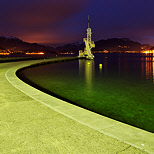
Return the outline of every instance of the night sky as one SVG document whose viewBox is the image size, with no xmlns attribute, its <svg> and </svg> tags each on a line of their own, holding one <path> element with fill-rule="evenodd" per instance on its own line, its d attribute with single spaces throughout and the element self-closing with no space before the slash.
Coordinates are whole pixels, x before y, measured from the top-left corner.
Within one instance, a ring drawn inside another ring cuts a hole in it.
<svg viewBox="0 0 154 154">
<path fill-rule="evenodd" d="M 50 44 L 64 43 L 81 42 L 83 37 L 86 37 L 87 19 L 89 14 L 90 18 L 90 26 L 93 32 L 92 39 L 95 41 L 102 39 L 115 38 L 129 38 L 135 41 L 142 43 L 147 43 L 154 46 L 154 0 L 0 0 L 0 35 L 7 36 L 15 36 L 25 41 L 33 43 L 35 42 L 38 43 L 52 45 Z"/>
</svg>

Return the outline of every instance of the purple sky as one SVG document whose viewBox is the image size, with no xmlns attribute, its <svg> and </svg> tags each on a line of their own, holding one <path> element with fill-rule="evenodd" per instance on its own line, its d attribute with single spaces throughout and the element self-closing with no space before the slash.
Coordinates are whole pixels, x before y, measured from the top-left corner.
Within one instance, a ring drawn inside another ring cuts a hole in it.
<svg viewBox="0 0 154 154">
<path fill-rule="evenodd" d="M 86 37 L 87 20 L 87 16 L 90 15 L 90 25 L 93 33 L 92 38 L 94 41 L 102 39 L 113 38 L 120 38 L 127 37 L 135 41 L 142 43 L 149 43 L 150 45 L 154 45 L 154 0 L 0 0 L 0 35 L 7 36 L 14 36 L 18 37 L 24 41 L 31 42 L 35 42 L 44 44 L 63 43 L 68 43 L 80 41 L 81 42 L 83 37 Z"/>
</svg>

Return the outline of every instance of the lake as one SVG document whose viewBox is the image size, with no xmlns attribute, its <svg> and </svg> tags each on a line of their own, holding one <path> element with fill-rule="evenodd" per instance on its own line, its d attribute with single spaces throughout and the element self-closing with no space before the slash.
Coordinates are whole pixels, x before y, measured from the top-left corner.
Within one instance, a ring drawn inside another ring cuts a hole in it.
<svg viewBox="0 0 154 154">
<path fill-rule="evenodd" d="M 31 68 L 26 69 L 18 73 L 18 76 L 30 84 L 52 95 L 84 108 L 119 121 L 123 122 L 142 129 L 152 132 L 154 132 L 154 59 L 152 55 L 144 54 L 116 53 L 108 54 L 95 54 L 95 60 L 88 60 L 82 59 L 66 62 L 43 65 Z M 102 67 L 98 65 L 102 63 Z"/>
</svg>

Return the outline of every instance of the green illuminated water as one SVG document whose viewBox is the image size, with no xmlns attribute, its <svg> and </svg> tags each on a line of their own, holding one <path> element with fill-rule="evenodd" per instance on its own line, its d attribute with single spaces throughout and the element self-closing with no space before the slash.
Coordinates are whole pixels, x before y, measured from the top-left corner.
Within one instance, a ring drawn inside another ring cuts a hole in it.
<svg viewBox="0 0 154 154">
<path fill-rule="evenodd" d="M 19 77 L 26 77 L 26 79 L 30 80 L 35 83 L 37 87 L 46 89 L 63 98 L 68 101 L 72 102 L 75 104 L 103 115 L 120 121 L 129 124 L 149 131 L 154 132 L 154 68 L 154 64 L 153 57 L 146 56 L 142 54 L 97 54 L 95 60 L 91 61 L 82 59 L 73 61 L 44 65 L 32 68 L 29 68 L 19 73 Z M 102 64 L 102 68 L 99 67 L 100 62 Z"/>
</svg>

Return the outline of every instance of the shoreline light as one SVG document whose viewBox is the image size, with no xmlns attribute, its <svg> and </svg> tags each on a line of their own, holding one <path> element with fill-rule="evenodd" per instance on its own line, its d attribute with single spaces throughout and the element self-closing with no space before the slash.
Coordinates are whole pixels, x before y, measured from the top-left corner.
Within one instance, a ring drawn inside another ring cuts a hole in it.
<svg viewBox="0 0 154 154">
<path fill-rule="evenodd" d="M 0 55 L 9 55 L 11 53 L 0 52 Z"/>
<path fill-rule="evenodd" d="M 154 50 L 145 50 L 147 51 L 142 52 L 146 54 L 153 53 L 154 55 Z"/>
<path fill-rule="evenodd" d="M 40 53 L 24 53 L 27 55 L 44 55 L 44 53 L 42 52 L 38 52 Z"/>
</svg>

